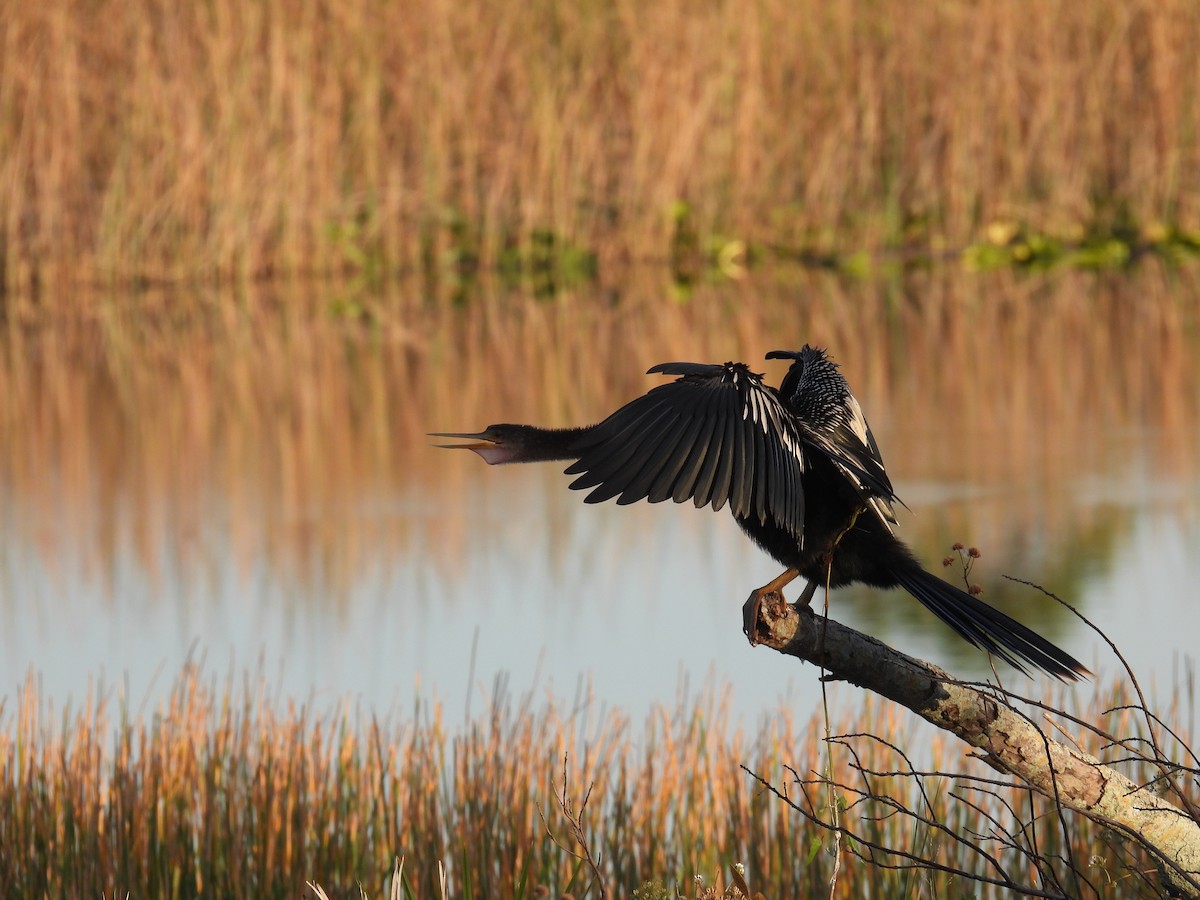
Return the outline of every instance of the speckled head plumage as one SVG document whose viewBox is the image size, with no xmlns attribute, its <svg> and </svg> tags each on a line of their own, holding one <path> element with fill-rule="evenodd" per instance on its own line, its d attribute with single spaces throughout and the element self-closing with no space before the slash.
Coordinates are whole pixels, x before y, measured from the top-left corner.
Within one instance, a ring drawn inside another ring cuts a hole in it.
<svg viewBox="0 0 1200 900">
<path fill-rule="evenodd" d="M 847 404 L 853 398 L 849 386 L 836 363 L 829 358 L 826 350 L 806 345 L 798 351 L 772 351 L 766 355 L 766 359 L 794 359 L 793 364 L 781 382 L 779 390 L 780 395 L 792 412 L 816 430 L 846 424 L 852 413 Z"/>
</svg>

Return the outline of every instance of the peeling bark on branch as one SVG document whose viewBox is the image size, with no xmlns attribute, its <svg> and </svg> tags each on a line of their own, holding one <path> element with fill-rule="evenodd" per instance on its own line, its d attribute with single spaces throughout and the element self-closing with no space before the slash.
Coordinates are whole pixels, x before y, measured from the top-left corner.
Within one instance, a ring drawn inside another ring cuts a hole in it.
<svg viewBox="0 0 1200 900">
<path fill-rule="evenodd" d="M 1000 771 L 1016 777 L 1067 807 L 1092 817 L 1135 838 L 1163 861 L 1163 872 L 1173 891 L 1185 896 L 1200 897 L 1200 825 L 1186 813 L 1087 754 L 1053 740 L 996 695 L 962 684 L 938 667 L 895 651 L 882 642 L 815 614 L 809 607 L 798 610 L 773 593 L 760 607 L 751 640 L 823 667 L 833 678 L 849 682 L 895 701 L 977 749 L 979 757 Z"/>
</svg>

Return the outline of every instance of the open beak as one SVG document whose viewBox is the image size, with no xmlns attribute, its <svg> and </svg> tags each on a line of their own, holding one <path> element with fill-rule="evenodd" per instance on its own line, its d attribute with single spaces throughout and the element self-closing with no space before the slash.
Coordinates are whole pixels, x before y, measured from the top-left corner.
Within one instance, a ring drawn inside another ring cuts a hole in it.
<svg viewBox="0 0 1200 900">
<path fill-rule="evenodd" d="M 442 444 L 434 444 L 435 447 L 450 449 L 469 449 L 477 452 L 494 448 L 497 443 L 497 439 L 490 436 L 489 430 L 477 433 L 427 433 L 431 437 L 450 438 L 470 441 L 470 443 Z"/>
<path fill-rule="evenodd" d="M 468 443 L 438 444 L 433 446 L 449 449 L 467 449 L 475 452 L 486 462 L 491 465 L 513 462 L 515 453 L 512 447 L 506 447 L 501 438 L 490 428 L 482 432 L 476 433 L 428 433 L 432 437 L 451 438 L 466 441 Z"/>
</svg>

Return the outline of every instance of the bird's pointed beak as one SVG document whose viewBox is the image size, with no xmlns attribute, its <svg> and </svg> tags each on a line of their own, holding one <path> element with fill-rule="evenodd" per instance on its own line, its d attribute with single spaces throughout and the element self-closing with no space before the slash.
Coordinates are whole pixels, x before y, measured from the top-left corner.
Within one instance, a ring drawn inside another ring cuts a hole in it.
<svg viewBox="0 0 1200 900">
<path fill-rule="evenodd" d="M 449 449 L 463 449 L 470 450 L 476 453 L 490 465 L 512 461 L 513 454 L 511 450 L 504 447 L 500 437 L 496 436 L 490 428 L 482 432 L 474 433 L 427 433 L 431 437 L 448 438 L 466 441 L 468 443 L 435 444 L 434 447 Z"/>
<path fill-rule="evenodd" d="M 436 447 L 450 449 L 471 449 L 475 450 L 484 449 L 495 446 L 497 439 L 491 436 L 489 431 L 474 433 L 427 433 L 429 437 L 449 438 L 468 441 L 472 443 L 460 444 L 435 444 Z"/>
</svg>

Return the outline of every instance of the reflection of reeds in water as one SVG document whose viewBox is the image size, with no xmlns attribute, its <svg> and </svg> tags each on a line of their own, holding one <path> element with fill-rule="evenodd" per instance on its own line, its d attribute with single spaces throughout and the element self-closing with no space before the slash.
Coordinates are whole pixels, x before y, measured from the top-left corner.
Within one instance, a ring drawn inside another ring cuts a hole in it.
<svg viewBox="0 0 1200 900">
<path fill-rule="evenodd" d="M 596 248 L 605 260 L 665 254 L 673 225 L 666 210 L 679 199 L 690 203 L 698 229 L 799 245 L 849 239 L 855 247 L 943 238 L 960 245 L 997 217 L 1019 217 L 1063 233 L 1080 232 L 1095 218 L 1112 227 L 1174 219 L 1188 229 L 1200 228 L 1195 49 L 1200 42 L 1200 14 L 1184 0 L 973 3 L 968 15 L 953 1 L 832 6 L 819 0 L 641 4 L 496 1 L 418 4 L 219 0 L 203 5 L 163 2 L 63 3 L 15 4 L 5 19 L 0 105 L 0 243 L 5 283 L 29 286 L 85 275 L 228 278 L 349 266 L 418 266 L 451 250 L 492 261 L 510 240 L 527 243 L 538 228 Z M 41 300 L 74 307 L 82 298 L 59 293 Z"/>
<path fill-rule="evenodd" d="M 777 709 L 752 736 L 732 726 L 727 705 L 710 689 L 651 715 L 636 737 L 625 716 L 597 711 L 594 699 L 583 696 L 568 708 L 528 696 L 519 702 L 500 693 L 484 713 L 460 724 L 448 723 L 440 708 L 419 705 L 396 720 L 344 706 L 325 710 L 296 705 L 280 712 L 264 682 L 217 684 L 188 668 L 158 711 L 138 714 L 103 690 L 58 716 L 45 704 L 32 678 L 0 717 L 0 821 L 5 825 L 0 880 L 8 897 L 110 895 L 292 897 L 312 878 L 338 897 L 361 880 L 371 896 L 388 896 L 381 884 L 399 854 L 418 897 L 437 897 L 437 863 L 450 870 L 451 896 L 501 898 L 538 896 L 535 885 L 583 896 L 589 873 L 548 838 L 547 826 L 570 847 L 566 825 L 555 806 L 566 758 L 566 791 L 577 803 L 593 784 L 585 822 L 610 890 L 623 897 L 648 878 L 684 885 L 700 873 L 711 883 L 734 862 L 745 863 L 751 886 L 771 897 L 809 897 L 813 885 L 827 886 L 833 859 L 811 843 L 822 836 L 756 786 L 741 765 L 796 793 L 785 764 L 805 779 L 824 768 L 821 719 L 800 720 L 787 708 Z M 876 792 L 893 796 L 964 836 L 992 831 L 986 815 L 1005 830 L 1047 806 L 1044 800 L 1002 787 L 991 793 L 938 777 L 925 780 L 926 808 L 913 778 L 874 778 Z M 907 762 L 865 733 L 905 748 L 918 767 L 996 775 L 935 736 L 925 751 L 914 751 L 912 722 L 869 703 L 858 717 L 830 723 L 833 734 L 850 734 L 861 765 L 877 772 L 904 770 Z M 924 832 L 886 806 L 864 804 L 843 812 L 843 824 L 869 839 L 984 874 L 996 874 L 958 843 Z M 1139 882 L 1125 865 L 1146 864 L 1088 820 L 1069 814 L 1069 850 L 1108 896 L 1138 896 Z M 867 866 L 845 857 L 835 897 L 911 897 L 911 874 Z M 1064 852 L 1063 834 L 1052 814 L 1037 826 L 1040 849 L 1048 858 Z M 1102 719 L 1110 734 L 1137 735 L 1143 721 L 1127 711 Z M 834 748 L 834 778 L 861 787 L 847 749 Z M 1121 690 L 1098 691 L 1085 717 L 1100 720 L 1100 709 L 1124 702 Z M 997 843 L 988 849 L 1019 880 L 1029 867 Z M 1142 781 L 1145 767 L 1124 766 L 1127 775 Z M 933 896 L 948 886 L 943 877 L 933 876 Z M 1163 747 L 1170 758 L 1182 759 L 1176 742 Z M 977 808 L 950 798 L 950 788 Z"/>
<path fill-rule="evenodd" d="M 428 305 L 405 289 L 365 300 L 374 319 L 369 327 L 330 316 L 320 287 L 238 301 L 204 297 L 146 298 L 139 309 L 105 305 L 85 320 L 8 327 L 0 355 L 0 479 L 6 488 L 5 527 L 53 560 L 99 575 L 110 570 L 115 554 L 133 552 L 151 574 L 170 566 L 198 569 L 216 545 L 246 566 L 263 561 L 282 578 L 342 586 L 367 564 L 401 558 L 415 546 L 451 560 L 463 552 L 471 502 L 463 494 L 481 475 L 476 460 L 429 449 L 426 431 L 473 429 L 494 421 L 591 422 L 653 383 L 644 369 L 665 359 L 759 359 L 766 350 L 812 342 L 828 346 L 843 366 L 872 421 L 892 471 L 901 482 L 1029 486 L 1026 514 L 1062 525 L 1045 493 L 1081 474 L 1109 475 L 1127 460 L 1114 459 L 1114 434 L 1130 432 L 1147 455 L 1142 464 L 1167 479 L 1194 480 L 1200 413 L 1200 368 L 1193 274 L 1145 267 L 1128 280 L 1068 273 L 1047 279 L 926 273 L 902 283 L 848 285 L 815 275 L 787 285 L 768 280 L 701 290 L 689 305 L 663 301 L 658 283 L 633 282 L 617 303 L 578 293 L 545 303 L 497 291 L 464 310 Z"/>
</svg>

